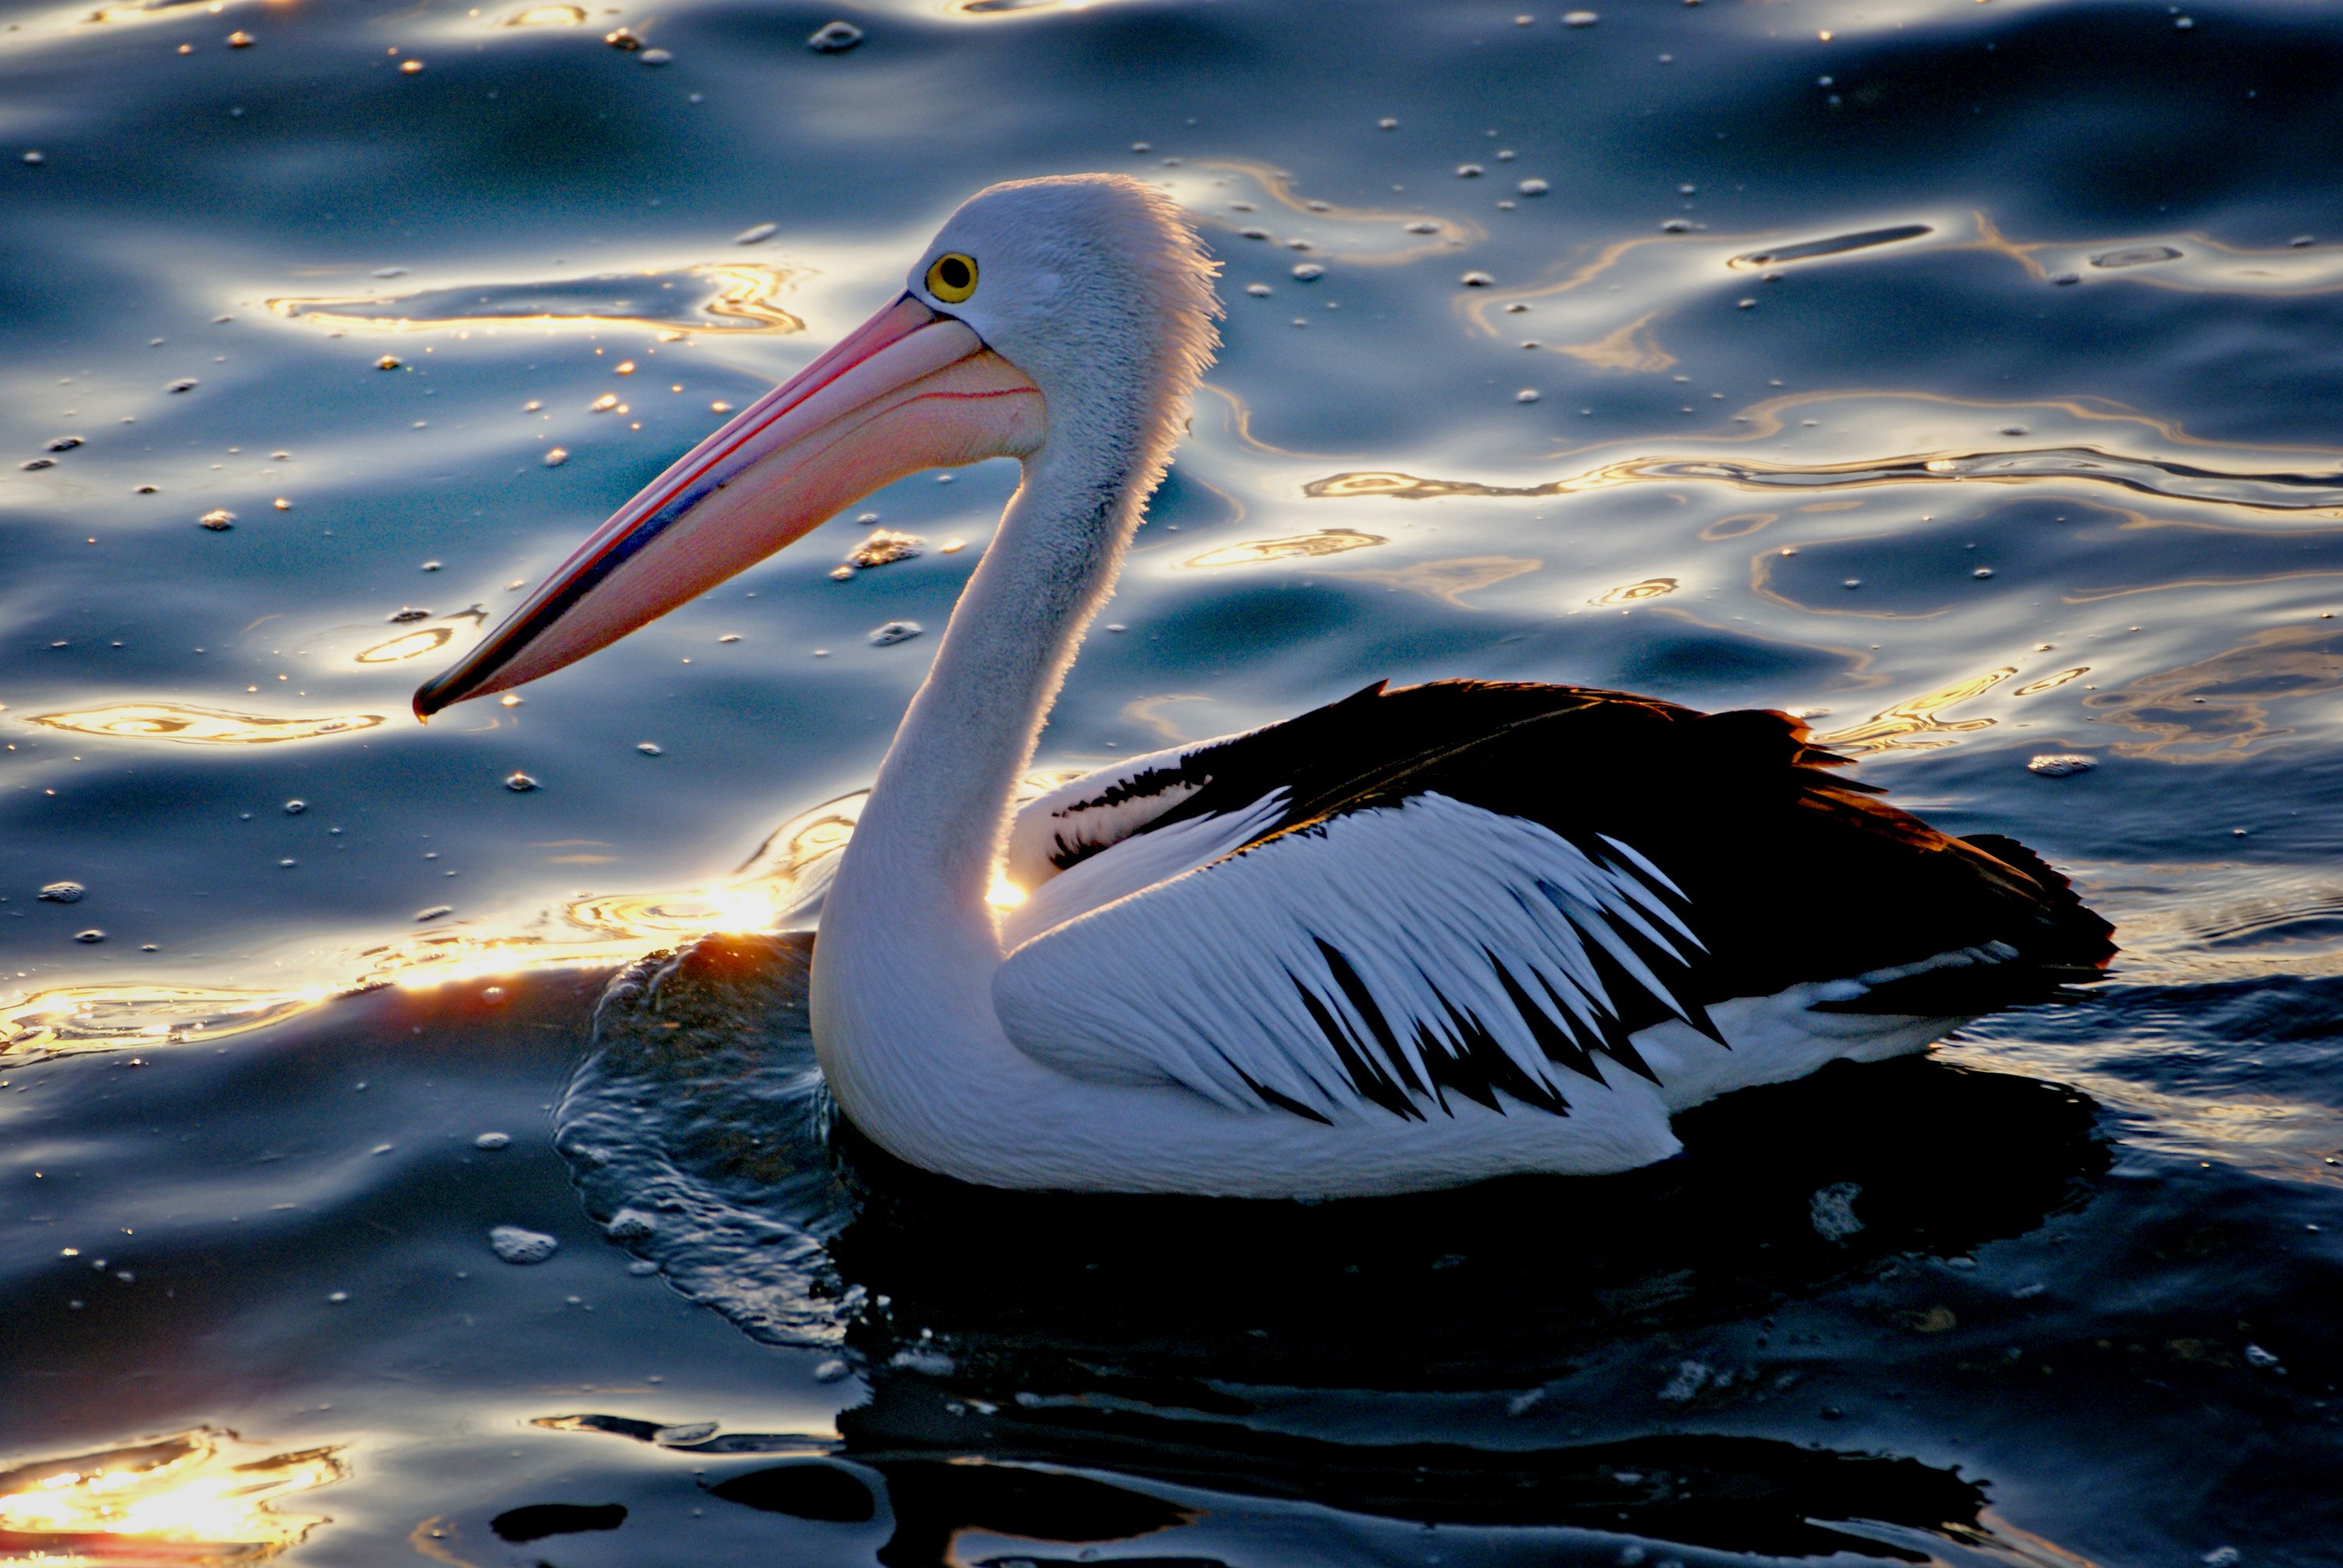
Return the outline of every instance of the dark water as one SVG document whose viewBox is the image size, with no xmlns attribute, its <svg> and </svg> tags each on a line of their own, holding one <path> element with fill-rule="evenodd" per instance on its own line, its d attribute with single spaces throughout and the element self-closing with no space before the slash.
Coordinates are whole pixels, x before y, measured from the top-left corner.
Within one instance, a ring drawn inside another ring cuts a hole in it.
<svg viewBox="0 0 2343 1568">
<path fill-rule="evenodd" d="M 699 0 L 659 11 L 291 0 L 0 9 L 0 1562 L 1711 1563 L 1838 1560 L 2076 1566 L 2343 1563 L 2337 1303 L 2343 1301 L 2343 20 L 2302 2 L 2184 5 L 1971 0 L 1599 0 L 1600 21 L 1473 4 L 872 4 L 848 12 Z M 1227 265 L 1228 346 L 1109 616 L 1043 742 L 1050 769 L 1292 712 L 1381 676 L 1550 678 L 1802 711 L 1900 799 L 1954 829 L 2015 833 L 2072 870 L 2127 954 L 2088 1000 L 1982 1021 L 1927 1059 L 1751 1092 L 1683 1119 L 1687 1154 L 1602 1181 L 1320 1207 L 1005 1197 L 954 1190 L 892 1166 L 824 1121 L 802 1030 L 801 938 L 702 940 L 594 1004 L 616 972 L 708 930 L 784 926 L 935 645 L 865 635 L 883 621 L 940 626 L 1014 475 L 919 477 L 868 504 L 919 557 L 833 582 L 854 518 L 507 707 L 404 718 L 406 693 L 468 645 L 594 522 L 741 404 L 900 287 L 900 275 L 961 196 L 995 178 L 1091 167 L 1159 178 L 1191 203 Z M 558 1240 L 533 1266 L 500 1261 L 488 1232 L 517 1225 Z M 810 52 L 804 40 L 845 15 L 860 47 Z"/>
</svg>

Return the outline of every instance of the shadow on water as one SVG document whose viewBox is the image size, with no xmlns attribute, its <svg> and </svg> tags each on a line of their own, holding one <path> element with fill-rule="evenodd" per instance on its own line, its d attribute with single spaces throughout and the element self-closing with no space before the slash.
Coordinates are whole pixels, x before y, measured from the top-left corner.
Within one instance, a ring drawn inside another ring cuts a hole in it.
<svg viewBox="0 0 2343 1568">
<path fill-rule="evenodd" d="M 839 1416 L 840 1440 L 736 1433 L 717 1437 L 612 1415 L 547 1420 L 701 1454 L 789 1456 L 716 1482 L 712 1495 L 753 1510 L 842 1523 L 891 1518 L 885 1563 L 972 1561 L 951 1543 L 965 1530 L 1057 1543 L 1122 1540 L 1301 1502 L 1369 1519 L 1540 1533 L 1596 1531 L 1795 1558 L 1846 1551 L 1919 1561 L 1952 1543 L 1985 1541 L 1980 1486 L 1921 1462 L 1749 1437 L 1652 1432 L 1549 1446 L 1515 1422 L 1557 1379 L 1647 1402 L 1644 1369 L 1687 1333 L 1855 1285 L 1916 1256 L 1946 1258 L 2029 1231 L 2082 1200 L 2107 1163 L 2091 1102 L 2060 1086 L 1919 1060 L 1826 1072 L 1794 1086 L 1746 1092 L 1679 1118 L 1685 1154 L 1658 1168 L 1604 1179 L 1513 1179 L 1446 1194 L 1315 1203 L 1002 1193 L 933 1178 L 880 1152 L 830 1113 L 804 1022 L 809 939 L 730 936 L 645 960 L 615 981 L 598 1016 L 595 1045 L 558 1111 L 558 1142 L 592 1217 L 683 1292 L 767 1341 L 829 1345 L 868 1382 L 869 1400 Z M 1328 1434 L 1272 1430 L 1263 1412 L 1296 1398 L 1341 1411 Z M 1684 1388 L 1660 1395 L 1688 1410 L 1712 1369 L 1687 1362 Z M 1503 1415 L 1459 1440 L 1458 1401 Z M 1745 1368 L 1735 1376 L 1793 1384 L 1796 1374 Z M 1127 1485 L 1064 1471 L 1116 1472 Z"/>
</svg>

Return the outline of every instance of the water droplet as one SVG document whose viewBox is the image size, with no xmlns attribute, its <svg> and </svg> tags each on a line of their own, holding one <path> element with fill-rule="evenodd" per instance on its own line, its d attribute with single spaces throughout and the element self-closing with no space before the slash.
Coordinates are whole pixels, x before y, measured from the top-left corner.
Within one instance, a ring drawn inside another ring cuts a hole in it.
<svg viewBox="0 0 2343 1568">
<path fill-rule="evenodd" d="M 1844 580 L 1843 587 L 1847 589 L 1856 589 L 1861 587 L 1861 579 L 1851 578 Z"/>
<path fill-rule="evenodd" d="M 226 42 L 230 48 L 244 48 L 251 46 L 255 41 L 252 35 L 239 29 L 227 35 Z"/>
<path fill-rule="evenodd" d="M 1978 579 L 1991 578 L 1995 574 L 1993 568 L 1981 567 L 1973 570 L 1972 577 Z"/>
<path fill-rule="evenodd" d="M 918 623 L 906 620 L 891 620 L 872 630 L 869 635 L 869 641 L 875 647 L 892 646 L 920 636 L 924 628 Z"/>
<path fill-rule="evenodd" d="M 1323 276 L 1325 269 L 1322 266 L 1313 263 L 1302 263 L 1292 267 L 1291 274 L 1297 281 L 1306 282 L 1312 281 Z"/>
<path fill-rule="evenodd" d="M 1390 131 L 1396 130 L 1400 126 L 1400 121 L 1394 117 L 1386 116 L 1379 119 L 1377 123 L 1378 128 L 1384 131 Z"/>
<path fill-rule="evenodd" d="M 671 62 L 673 56 L 668 50 L 654 47 L 643 51 L 639 56 L 642 64 L 648 66 L 660 66 Z"/>
<path fill-rule="evenodd" d="M 877 527 L 846 556 L 846 564 L 862 569 L 869 569 L 917 557 L 922 553 L 923 540 L 920 537 Z"/>
<path fill-rule="evenodd" d="M 398 69 L 401 74 L 413 75 L 421 73 L 425 67 L 424 63 L 417 59 L 410 58 L 401 63 Z"/>
<path fill-rule="evenodd" d="M 196 377 L 183 377 L 168 383 L 166 389 L 171 394 L 182 394 L 193 389 L 199 384 Z"/>
<path fill-rule="evenodd" d="M 1458 177 L 1469 178 L 1481 177 L 1484 173 L 1484 168 L 1479 164 L 1466 163 L 1457 166 L 1455 172 Z"/>
<path fill-rule="evenodd" d="M 473 1141 L 475 1148 L 485 1151 L 498 1151 L 508 1147 L 511 1141 L 510 1136 L 503 1131 L 490 1131 L 478 1135 Z"/>
<path fill-rule="evenodd" d="M 416 922 L 427 922 L 453 913 L 453 906 L 438 905 L 429 907 L 417 911 L 413 918 Z"/>
<path fill-rule="evenodd" d="M 842 53 L 854 48 L 863 40 L 864 35 L 861 29 L 843 20 L 834 20 L 828 23 L 808 37 L 807 46 L 815 52 L 827 54 Z M 1134 144 L 1134 150 L 1146 150 L 1144 144 Z"/>
<path fill-rule="evenodd" d="M 348 1292 L 344 1291 L 337 1291 L 329 1293 L 327 1300 L 329 1304 L 347 1304 L 350 1299 Z"/>
<path fill-rule="evenodd" d="M 491 1229 L 489 1241 L 492 1250 L 500 1260 L 514 1265 L 532 1265 L 541 1263 L 550 1258 L 559 1247 L 557 1239 L 551 1235 L 509 1225 L 502 1225 Z"/>
<path fill-rule="evenodd" d="M 1594 25 L 1599 20 L 1599 14 L 1590 10 L 1575 10 L 1563 14 L 1561 19 L 1565 25 L 1575 28 Z"/>
<path fill-rule="evenodd" d="M 20 469 L 30 471 L 36 471 L 49 468 L 55 466 L 54 459 L 44 457 L 36 457 L 25 460 L 19 464 Z"/>
<path fill-rule="evenodd" d="M 40 900 L 62 904 L 76 903 L 85 896 L 86 890 L 83 885 L 70 880 L 62 880 L 43 886 L 36 896 Z"/>
<path fill-rule="evenodd" d="M 778 231 L 778 225 L 766 221 L 751 226 L 734 236 L 732 244 L 745 246 L 759 244 L 774 236 Z"/>
<path fill-rule="evenodd" d="M 202 516 L 198 520 L 198 526 L 212 531 L 226 531 L 232 528 L 236 514 L 225 509 L 215 509 Z"/>
<path fill-rule="evenodd" d="M 1530 404 L 1540 400 L 1541 395 L 1535 388 L 1521 388 L 1515 395 L 1516 403 Z"/>
<path fill-rule="evenodd" d="M 508 790 L 518 793 L 533 791 L 539 787 L 536 779 L 523 772 L 516 771 L 506 779 L 505 786 Z"/>
<path fill-rule="evenodd" d="M 596 398 L 588 407 L 590 412 L 606 412 L 613 410 L 618 407 L 618 399 L 615 394 L 607 393 Z"/>
<path fill-rule="evenodd" d="M 560 466 L 568 460 L 569 455 L 565 448 L 555 447 L 546 452 L 541 460 L 543 466 L 549 467 Z"/>
<path fill-rule="evenodd" d="M 653 742 L 647 741 L 637 744 L 636 749 L 641 754 L 647 757 L 656 757 L 663 755 L 663 748 Z"/>
<path fill-rule="evenodd" d="M 283 858 L 277 863 L 281 869 L 295 869 L 297 865 L 297 860 L 293 858 Z"/>
<path fill-rule="evenodd" d="M 45 162 L 45 154 L 38 150 L 27 150 L 22 156 L 22 161 L 27 165 L 37 166 Z"/>
<path fill-rule="evenodd" d="M 830 1383 L 841 1381 L 850 1374 L 850 1364 L 841 1359 L 832 1358 L 820 1362 L 812 1372 L 817 1382 Z"/>
<path fill-rule="evenodd" d="M 282 809 L 284 814 L 290 816 L 302 814 L 307 809 L 307 803 L 303 800 L 296 799 L 285 802 Z"/>
<path fill-rule="evenodd" d="M 1269 297 L 1273 291 L 1267 284 L 1256 283 L 1247 286 L 1246 293 L 1252 297 Z"/>
<path fill-rule="evenodd" d="M 74 939 L 76 942 L 85 944 L 95 944 L 102 942 L 106 940 L 106 933 L 100 929 L 88 929 L 76 933 Z"/>
<path fill-rule="evenodd" d="M 642 48 L 642 40 L 628 27 L 620 26 L 606 34 L 604 39 L 606 45 L 622 51 L 634 51 Z"/>
<path fill-rule="evenodd" d="M 430 559 L 421 564 L 420 570 L 427 573 L 437 572 L 443 568 L 443 563 L 437 559 Z"/>
<path fill-rule="evenodd" d="M 397 624 L 408 623 L 427 618 L 431 613 L 428 609 L 411 607 L 406 607 L 387 617 L 389 623 Z"/>
<path fill-rule="evenodd" d="M 1459 279 L 1461 285 L 1467 287 L 1481 287 L 1492 286 L 1495 280 L 1492 275 L 1483 271 L 1473 270 L 1463 273 Z"/>
<path fill-rule="evenodd" d="M 1549 193 L 1551 187 L 1547 181 L 1538 178 L 1528 178 L 1519 182 L 1517 189 L 1522 196 L 1532 197 L 1542 196 Z"/>
</svg>

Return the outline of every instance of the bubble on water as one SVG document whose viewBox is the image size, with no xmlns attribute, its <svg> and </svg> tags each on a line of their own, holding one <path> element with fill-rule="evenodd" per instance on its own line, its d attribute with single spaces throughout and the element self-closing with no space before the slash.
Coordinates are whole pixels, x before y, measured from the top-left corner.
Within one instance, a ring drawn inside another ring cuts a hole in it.
<svg viewBox="0 0 2343 1568">
<path fill-rule="evenodd" d="M 2079 274 L 2068 272 L 2052 276 L 2048 280 L 2053 285 L 2063 286 L 2078 284 L 2081 280 Z"/>
<path fill-rule="evenodd" d="M 622 25 L 604 35 L 604 42 L 611 47 L 628 52 L 642 48 L 642 39 L 630 29 Z"/>
<path fill-rule="evenodd" d="M 45 443 L 45 449 L 51 453 L 59 453 L 74 449 L 85 444 L 85 437 L 78 435 L 65 435 L 51 439 Z"/>
<path fill-rule="evenodd" d="M 1515 393 L 1515 401 L 1520 404 L 1532 404 L 1539 401 L 1542 395 L 1537 389 L 1524 387 Z"/>
<path fill-rule="evenodd" d="M 252 35 L 241 30 L 236 30 L 226 36 L 226 43 L 230 48 L 244 48 L 251 46 L 255 41 Z"/>
<path fill-rule="evenodd" d="M 430 609 L 413 607 L 404 607 L 399 610 L 391 614 L 387 618 L 390 623 L 397 624 L 409 623 L 427 618 L 431 613 Z"/>
<path fill-rule="evenodd" d="M 236 514 L 224 508 L 216 508 L 205 514 L 197 519 L 198 526 L 214 532 L 228 531 L 232 528 Z"/>
<path fill-rule="evenodd" d="M 1312 263 L 1302 263 L 1291 268 L 1291 276 L 1298 281 L 1306 282 L 1312 281 L 1323 276 L 1325 269 L 1322 265 Z"/>
<path fill-rule="evenodd" d="M 1455 172 L 1457 176 L 1463 178 L 1481 177 L 1485 172 L 1482 165 L 1466 163 L 1457 166 Z"/>
<path fill-rule="evenodd" d="M 1459 281 L 1462 286 L 1468 287 L 1483 287 L 1493 286 L 1495 280 L 1492 275 L 1484 271 L 1472 270 L 1461 275 Z"/>
<path fill-rule="evenodd" d="M 1843 1181 L 1824 1187 L 1814 1193 L 1810 1201 L 1810 1221 L 1815 1231 L 1826 1241 L 1840 1243 L 1866 1227 L 1854 1212 L 1853 1204 L 1862 1191 L 1858 1183 Z"/>
<path fill-rule="evenodd" d="M 910 640 L 921 635 L 924 628 L 918 623 L 907 620 L 891 620 L 873 629 L 869 635 L 869 641 L 875 647 L 886 647 Z"/>
<path fill-rule="evenodd" d="M 1396 130 L 1400 126 L 1400 121 L 1394 117 L 1386 116 L 1379 119 L 1377 123 L 1378 128 L 1384 131 L 1390 131 Z"/>
<path fill-rule="evenodd" d="M 1273 291 L 1267 284 L 1256 283 L 1247 286 L 1246 293 L 1252 297 L 1269 297 Z"/>
<path fill-rule="evenodd" d="M 606 1234 L 615 1241 L 624 1242 L 648 1239 L 657 1232 L 656 1215 L 638 1208 L 627 1207 L 618 1210 L 605 1225 Z"/>
<path fill-rule="evenodd" d="M 1517 189 L 1522 196 L 1533 197 L 1542 196 L 1549 193 L 1551 187 L 1548 182 L 1540 178 L 1528 178 L 1518 182 Z"/>
<path fill-rule="evenodd" d="M 2095 758 L 2087 755 L 2067 753 L 2046 753 L 2035 756 L 2026 764 L 2029 771 L 2046 778 L 2065 778 L 2090 770 L 2097 765 Z"/>
<path fill-rule="evenodd" d="M 588 406 L 590 412 L 608 412 L 618 408 L 619 400 L 615 394 L 606 393 L 598 397 Z"/>
<path fill-rule="evenodd" d="M 275 510 L 285 511 L 292 509 L 293 503 L 287 498 L 276 498 L 272 504 Z"/>
<path fill-rule="evenodd" d="M 385 354 L 375 362 L 375 368 L 381 371 L 388 371 L 400 369 L 404 362 L 394 355 Z"/>
<path fill-rule="evenodd" d="M 658 757 L 663 754 L 663 748 L 653 742 L 644 741 L 637 745 L 636 749 L 639 753 L 647 757 Z"/>
<path fill-rule="evenodd" d="M 861 569 L 870 569 L 920 556 L 925 541 L 921 537 L 877 527 L 852 548 L 845 558 L 847 565 Z"/>
<path fill-rule="evenodd" d="M 416 922 L 427 922 L 439 919 L 454 912 L 452 905 L 438 905 L 426 908 L 416 912 L 413 918 Z"/>
<path fill-rule="evenodd" d="M 1850 590 L 1858 589 L 1861 586 L 1861 579 L 1851 578 L 1844 580 L 1842 587 Z"/>
<path fill-rule="evenodd" d="M 75 933 L 74 939 L 76 942 L 85 944 L 96 944 L 106 940 L 106 932 L 98 929 L 89 929 Z"/>
<path fill-rule="evenodd" d="M 773 236 L 778 231 L 778 225 L 769 221 L 750 226 L 734 236 L 732 243 L 740 246 L 748 246 L 759 244 Z"/>
<path fill-rule="evenodd" d="M 421 73 L 425 67 L 424 63 L 417 59 L 408 59 L 401 63 L 398 68 L 401 74 L 414 75 Z"/>
<path fill-rule="evenodd" d="M 37 896 L 40 900 L 64 904 L 72 904 L 79 901 L 85 896 L 86 890 L 83 885 L 70 880 L 62 880 L 42 886 Z"/>
<path fill-rule="evenodd" d="M 538 781 L 532 777 L 523 772 L 516 771 L 508 777 L 504 781 L 506 789 L 516 793 L 523 793 L 535 790 L 539 787 Z"/>
<path fill-rule="evenodd" d="M 656 47 L 642 51 L 639 57 L 642 64 L 648 66 L 659 66 L 670 63 L 673 57 L 669 52 L 664 49 Z"/>
<path fill-rule="evenodd" d="M 498 1131 L 489 1131 L 478 1134 L 472 1142 L 476 1149 L 492 1151 L 505 1149 L 511 1144 L 510 1134 Z"/>
<path fill-rule="evenodd" d="M 1574 10 L 1564 14 L 1561 19 L 1567 27 L 1584 27 L 1595 25 L 1599 20 L 1599 14 L 1590 10 Z"/>
<path fill-rule="evenodd" d="M 2112 269 L 2155 264 L 2181 258 L 2183 253 L 2170 246 L 2148 246 L 2123 248 L 2090 257 L 2090 266 L 2103 269 Z"/>
<path fill-rule="evenodd" d="M 287 800 L 282 807 L 283 813 L 289 816 L 303 814 L 308 808 L 304 800 L 295 799 Z"/>
<path fill-rule="evenodd" d="M 1671 1380 L 1659 1390 L 1656 1397 L 1665 1402 L 1686 1403 L 1693 1400 L 1715 1376 L 1714 1369 L 1706 1363 L 1694 1360 L 1685 1360 L 1679 1362 Z"/>
<path fill-rule="evenodd" d="M 814 52 L 830 54 L 846 52 L 855 47 L 863 40 L 864 35 L 861 29 L 843 20 L 832 20 L 815 31 L 807 40 L 807 46 Z M 1145 144 L 1134 144 L 1134 150 L 1143 150 Z"/>
<path fill-rule="evenodd" d="M 558 1248 L 558 1241 L 551 1235 L 517 1226 L 502 1225 L 491 1229 L 488 1239 L 492 1250 L 500 1260 L 514 1265 L 532 1265 L 540 1263 L 550 1258 Z"/>
<path fill-rule="evenodd" d="M 277 863 L 281 869 L 295 869 L 297 865 L 297 859 L 294 858 L 283 858 Z"/>
<path fill-rule="evenodd" d="M 329 1293 L 326 1299 L 329 1304 L 347 1304 L 350 1299 L 349 1293 L 345 1291 L 337 1291 Z"/>
<path fill-rule="evenodd" d="M 167 384 L 166 390 L 173 394 L 181 394 L 191 390 L 200 384 L 196 377 L 182 377 Z"/>
<path fill-rule="evenodd" d="M 56 467 L 54 459 L 44 457 L 35 457 L 22 461 L 19 466 L 21 469 L 27 471 L 36 471 Z"/>
<path fill-rule="evenodd" d="M 22 156 L 22 160 L 25 165 L 37 166 L 45 163 L 45 156 L 42 151 L 36 149 L 25 152 Z"/>
<path fill-rule="evenodd" d="M 546 467 L 556 467 L 567 462 L 570 456 L 565 448 L 555 447 L 548 450 L 543 456 L 541 462 Z"/>
<path fill-rule="evenodd" d="M 1984 579 L 1992 578 L 1995 574 L 1994 569 L 1986 567 L 1980 567 L 1973 570 L 1972 575 L 1974 578 Z"/>
</svg>

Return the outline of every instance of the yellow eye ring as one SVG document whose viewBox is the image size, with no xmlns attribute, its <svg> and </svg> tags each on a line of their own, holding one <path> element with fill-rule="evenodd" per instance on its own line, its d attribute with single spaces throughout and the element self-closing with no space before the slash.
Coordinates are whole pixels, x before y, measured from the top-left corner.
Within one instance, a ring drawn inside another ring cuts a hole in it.
<svg viewBox="0 0 2343 1568">
<path fill-rule="evenodd" d="M 949 253 L 937 258 L 928 270 L 925 281 L 930 293 L 949 305 L 967 301 L 976 290 L 978 280 L 977 264 L 972 257 L 958 253 Z"/>
</svg>

